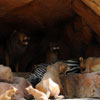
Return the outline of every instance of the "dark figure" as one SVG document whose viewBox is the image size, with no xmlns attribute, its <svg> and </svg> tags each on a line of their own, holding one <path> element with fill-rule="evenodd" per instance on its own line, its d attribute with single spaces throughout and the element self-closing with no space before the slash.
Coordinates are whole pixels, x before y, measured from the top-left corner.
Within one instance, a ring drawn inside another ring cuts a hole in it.
<svg viewBox="0 0 100 100">
<path fill-rule="evenodd" d="M 53 62 L 56 62 L 58 59 L 58 53 L 59 47 L 56 43 L 52 42 L 50 42 L 49 49 L 46 56 L 46 63 L 49 64 Z"/>
<path fill-rule="evenodd" d="M 6 55 L 5 60 L 6 58 L 6 65 L 11 67 L 12 71 L 14 71 L 18 72 L 19 71 L 19 67 L 18 66 L 20 65 L 18 65 L 24 54 L 26 50 L 28 45 L 28 41 L 29 39 L 25 33 L 23 32 L 14 32 L 11 36 L 8 42 L 7 41 Z"/>
</svg>

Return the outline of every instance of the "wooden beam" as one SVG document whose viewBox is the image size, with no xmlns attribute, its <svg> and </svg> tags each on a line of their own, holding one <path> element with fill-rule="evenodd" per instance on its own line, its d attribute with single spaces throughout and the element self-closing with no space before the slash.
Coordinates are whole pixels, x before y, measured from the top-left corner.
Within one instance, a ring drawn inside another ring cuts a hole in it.
<svg viewBox="0 0 100 100">
<path fill-rule="evenodd" d="M 83 4 L 82 0 L 73 0 L 71 6 L 74 11 L 79 15 L 85 19 L 90 27 L 96 32 L 99 37 L 100 35 L 100 16 L 95 13 L 91 8 L 84 3 Z"/>
<path fill-rule="evenodd" d="M 100 16 L 100 0 L 82 0 L 82 2 L 83 2 L 93 10 L 96 14 Z"/>
</svg>

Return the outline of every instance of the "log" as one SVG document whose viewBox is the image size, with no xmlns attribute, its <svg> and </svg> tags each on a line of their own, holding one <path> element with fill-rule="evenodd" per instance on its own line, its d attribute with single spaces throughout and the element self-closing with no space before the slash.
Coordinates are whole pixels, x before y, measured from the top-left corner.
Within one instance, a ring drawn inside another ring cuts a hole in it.
<svg viewBox="0 0 100 100">
<path fill-rule="evenodd" d="M 100 16 L 100 0 L 82 0 L 82 2 L 83 2 L 93 10 L 96 14 Z"/>
<path fill-rule="evenodd" d="M 72 4 L 71 5 L 72 9 L 80 16 L 84 18 L 90 27 L 96 32 L 99 37 L 100 37 L 100 16 L 97 14 L 88 6 L 80 0 L 73 0 Z M 83 0 L 83 1 L 84 1 L 85 0 Z M 97 7 L 98 7 L 98 6 L 97 5 Z"/>
</svg>

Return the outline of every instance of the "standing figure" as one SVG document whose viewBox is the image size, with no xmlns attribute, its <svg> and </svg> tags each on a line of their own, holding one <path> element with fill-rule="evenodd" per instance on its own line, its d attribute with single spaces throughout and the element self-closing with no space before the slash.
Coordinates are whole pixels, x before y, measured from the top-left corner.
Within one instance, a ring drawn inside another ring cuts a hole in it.
<svg viewBox="0 0 100 100">
<path fill-rule="evenodd" d="M 24 55 L 24 54 L 26 51 L 28 45 L 28 41 L 29 39 L 26 34 L 27 33 L 21 32 L 17 32 L 15 31 L 11 36 L 8 42 L 7 41 L 6 54 L 5 58 L 6 62 L 6 65 L 11 67 L 12 71 L 14 71 L 18 72 L 19 70 L 19 66 L 18 68 L 19 64 L 20 60 L 21 60 Z"/>
<path fill-rule="evenodd" d="M 48 53 L 47 51 L 46 60 L 47 65 L 48 64 L 54 62 L 56 62 L 58 59 L 57 51 L 59 50 L 59 46 L 56 45 L 58 44 L 51 42 L 50 45 Z"/>
</svg>

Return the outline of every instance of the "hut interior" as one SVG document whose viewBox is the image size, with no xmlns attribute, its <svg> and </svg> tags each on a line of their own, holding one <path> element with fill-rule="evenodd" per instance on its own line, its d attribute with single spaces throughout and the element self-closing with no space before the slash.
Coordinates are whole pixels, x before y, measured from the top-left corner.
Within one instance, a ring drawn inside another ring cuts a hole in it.
<svg viewBox="0 0 100 100">
<path fill-rule="evenodd" d="M 11 66 L 12 70 L 15 71 L 24 72 L 31 71 L 33 66 L 36 64 L 43 63 L 49 63 L 53 61 L 60 60 L 75 59 L 79 59 L 79 57 L 85 57 L 83 58 L 92 57 L 99 57 L 100 55 L 100 44 L 99 46 L 100 40 L 100 0 L 43 0 L 45 1 L 39 0 L 19 0 L 21 1 L 15 0 L 2 0 L 4 1 L 0 1 L 0 63 L 4 65 Z M 12 67 L 14 66 L 19 66 L 18 68 Z M 20 34 L 21 33 L 25 35 L 18 35 L 19 34 Z M 26 38 L 23 36 L 26 35 Z"/>
<path fill-rule="evenodd" d="M 96 100 L 100 100 L 100 0 L 0 0 L 0 100 L 35 100 L 47 100 L 54 99 L 58 100 L 62 99 L 77 100 Z"/>
</svg>

